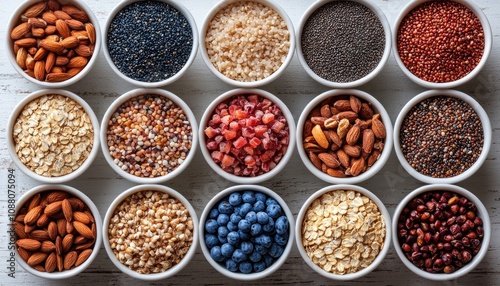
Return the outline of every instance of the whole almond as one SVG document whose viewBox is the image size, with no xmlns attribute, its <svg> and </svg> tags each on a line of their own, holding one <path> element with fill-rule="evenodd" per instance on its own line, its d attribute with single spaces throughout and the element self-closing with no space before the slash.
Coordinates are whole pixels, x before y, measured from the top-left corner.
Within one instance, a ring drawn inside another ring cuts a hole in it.
<svg viewBox="0 0 500 286">
<path fill-rule="evenodd" d="M 363 102 L 361 106 L 360 115 L 363 119 L 367 120 L 372 118 L 374 114 L 374 112 L 370 105 L 368 103 L 364 102 Z"/>
<path fill-rule="evenodd" d="M 68 49 L 72 49 L 78 47 L 80 42 L 78 38 L 74 36 L 69 36 L 71 37 L 64 38 L 61 42 L 61 43 L 64 47 L 64 48 Z"/>
<path fill-rule="evenodd" d="M 40 41 L 40 46 L 44 48 L 49 51 L 51 51 L 58 54 L 63 52 L 65 48 L 62 44 L 61 42 L 57 42 L 45 39 Z"/>
<path fill-rule="evenodd" d="M 30 23 L 26 22 L 23 22 L 12 29 L 10 36 L 12 40 L 17 40 L 22 38 L 31 31 L 31 27 Z"/>
<path fill-rule="evenodd" d="M 365 159 L 361 157 L 357 158 L 352 159 L 351 163 L 351 167 L 347 169 L 347 172 L 351 174 L 353 176 L 357 176 L 362 172 L 364 171 L 365 167 Z"/>
<path fill-rule="evenodd" d="M 87 214 L 88 218 L 89 218 L 91 223 L 95 223 L 95 220 L 93 215 L 89 209 L 86 209 L 82 211 L 86 214 Z"/>
<path fill-rule="evenodd" d="M 57 220 L 57 226 L 58 234 L 63 237 L 67 234 L 66 229 L 66 224 L 67 222 L 65 218 L 62 218 Z"/>
<path fill-rule="evenodd" d="M 75 229 L 72 223 L 66 220 L 66 232 L 69 233 L 73 233 Z"/>
<path fill-rule="evenodd" d="M 312 134 L 316 141 L 319 146 L 325 149 L 327 149 L 329 146 L 329 142 L 324 133 L 320 125 L 318 125 L 318 124 L 314 126 L 312 130 Z"/>
<path fill-rule="evenodd" d="M 29 203 L 28 206 L 28 211 L 33 209 L 34 208 L 38 206 L 40 206 L 41 200 L 41 195 L 42 194 L 38 193 L 31 198 Z"/>
<path fill-rule="evenodd" d="M 366 129 L 363 131 L 362 142 L 362 148 L 364 153 L 370 154 L 372 151 L 374 144 L 375 139 L 374 132 L 373 133 L 372 129 Z"/>
<path fill-rule="evenodd" d="M 71 18 L 71 16 L 65 12 L 61 10 L 53 10 L 54 15 L 60 20 L 70 20 Z"/>
<path fill-rule="evenodd" d="M 25 228 L 23 224 L 20 222 L 15 221 L 13 224 L 14 230 L 18 238 L 18 239 L 22 239 L 29 238 L 28 234 L 25 232 L 24 228 Z"/>
<path fill-rule="evenodd" d="M 96 40 L 96 34 L 94 25 L 91 23 L 86 23 L 85 25 L 85 29 L 87 33 L 91 44 L 95 44 Z"/>
<path fill-rule="evenodd" d="M 77 245 L 75 248 L 77 250 L 83 250 L 88 249 L 92 247 L 95 241 L 94 239 L 91 240 L 85 243 Z"/>
<path fill-rule="evenodd" d="M 86 225 L 78 221 L 73 221 L 73 225 L 76 231 L 83 236 L 90 239 L 95 237 L 91 229 Z"/>
<path fill-rule="evenodd" d="M 86 213 L 78 211 L 74 211 L 76 212 L 73 212 L 73 218 L 74 220 L 82 223 L 86 225 L 90 223 L 91 221 L 91 220 Z"/>
<path fill-rule="evenodd" d="M 63 201 L 61 200 L 65 199 L 69 198 L 69 194 L 67 192 L 61 191 L 54 191 L 47 194 L 46 200 L 48 204 L 58 201 Z"/>
<path fill-rule="evenodd" d="M 55 270 L 57 267 L 57 259 L 56 254 L 55 252 L 51 252 L 46 259 L 45 264 L 45 271 L 50 273 L 51 272 L 55 271 Z"/>
<path fill-rule="evenodd" d="M 58 231 L 56 222 L 52 221 L 48 224 L 47 231 L 49 235 L 50 239 L 54 241 L 56 238 L 58 234 Z"/>
<path fill-rule="evenodd" d="M 41 246 L 41 242 L 37 240 L 29 238 L 25 238 L 23 239 L 19 239 L 16 241 L 16 245 L 23 248 L 28 251 L 35 251 L 39 250 Z"/>
<path fill-rule="evenodd" d="M 64 73 L 63 67 L 59 66 L 54 66 L 51 70 L 46 76 L 46 80 L 48 81 L 48 75 L 52 73 Z"/>
<path fill-rule="evenodd" d="M 57 56 L 56 59 L 55 65 L 58 66 L 63 66 L 68 65 L 66 64 L 70 61 L 69 60 L 67 57 L 63 56 Z"/>
<path fill-rule="evenodd" d="M 47 22 L 44 19 L 40 18 L 32 17 L 28 19 L 28 23 L 33 27 L 40 28 L 44 28 L 47 26 Z"/>
<path fill-rule="evenodd" d="M 35 65 L 35 61 L 31 55 L 29 54 L 28 53 L 26 60 L 26 68 L 29 70 L 33 70 Z"/>
<path fill-rule="evenodd" d="M 68 14 L 73 18 L 78 20 L 82 22 L 88 22 L 89 20 L 88 15 L 82 10 L 72 5 L 63 5 L 62 8 L 62 10 Z"/>
<path fill-rule="evenodd" d="M 44 59 L 47 55 L 49 52 L 48 50 L 42 47 L 40 47 L 34 55 L 33 58 L 35 61 L 39 61 Z"/>
<path fill-rule="evenodd" d="M 26 69 L 26 62 L 28 54 L 27 49 L 23 47 L 22 47 L 17 51 L 16 58 L 16 62 L 21 69 Z"/>
<path fill-rule="evenodd" d="M 66 20 L 58 19 L 56 22 L 55 26 L 61 37 L 65 38 L 71 36 L 71 32 L 70 28 L 66 22 L 64 21 Z M 60 17 L 54 12 L 58 18 Z"/>
<path fill-rule="evenodd" d="M 56 254 L 57 266 L 59 272 L 63 271 L 64 269 L 64 267 L 62 255 L 58 254 Z"/>
<path fill-rule="evenodd" d="M 358 114 L 352 111 L 342 111 L 334 116 L 337 120 L 342 121 L 340 120 L 345 119 L 349 120 L 350 123 L 354 123 L 357 118 L 358 118 Z"/>
<path fill-rule="evenodd" d="M 361 156 L 361 147 L 357 145 L 355 146 L 348 145 L 344 145 L 343 147 L 343 151 L 350 157 L 352 157 L 357 158 L 357 157 Z"/>
<path fill-rule="evenodd" d="M 338 168 L 340 165 L 340 163 L 337 157 L 332 154 L 328 153 L 321 153 L 317 155 L 319 156 L 318 157 L 327 167 L 332 168 Z"/>
<path fill-rule="evenodd" d="M 85 249 L 79 254 L 77 259 L 75 263 L 75 266 L 78 266 L 82 264 L 89 258 L 93 251 L 92 249 Z"/>
<path fill-rule="evenodd" d="M 37 39 L 33 38 L 23 38 L 15 41 L 14 44 L 15 45 L 19 47 L 24 47 L 28 48 L 31 47 L 35 47 L 37 44 Z"/>
<path fill-rule="evenodd" d="M 75 52 L 80 56 L 86 57 L 90 57 L 93 53 L 90 48 L 89 46 L 85 45 L 80 45 L 75 48 L 74 49 Z"/>
<path fill-rule="evenodd" d="M 75 76 L 76 75 L 82 71 L 83 67 L 79 67 L 77 68 L 72 68 L 68 69 L 66 73 L 71 76 Z"/>
<path fill-rule="evenodd" d="M 350 165 L 350 156 L 342 149 L 340 149 L 336 151 L 336 154 L 339 161 L 344 168 L 348 168 Z"/>
<path fill-rule="evenodd" d="M 369 167 L 373 166 L 374 163 L 380 158 L 381 152 L 381 151 L 374 149 L 367 159 L 367 166 Z"/>
<path fill-rule="evenodd" d="M 359 113 L 361 109 L 362 104 L 361 100 L 357 97 L 353 95 L 350 95 L 349 101 L 352 112 L 353 110 L 355 113 Z"/>
<path fill-rule="evenodd" d="M 23 260 L 23 261 L 27 262 L 29 258 L 31 255 L 26 249 L 19 247 L 18 246 L 17 251 L 19 255 Z"/>
<path fill-rule="evenodd" d="M 42 206 L 37 206 L 35 207 L 29 211 L 28 212 L 24 218 L 24 224 L 26 225 L 30 225 L 35 224 L 39 217 L 42 213 Z"/>
<path fill-rule="evenodd" d="M 342 178 L 346 177 L 346 175 L 342 170 L 338 169 L 334 169 L 330 168 L 329 170 L 328 168 L 326 173 L 331 176 L 334 177 Z"/>
<path fill-rule="evenodd" d="M 47 11 L 42 14 L 42 18 L 47 24 L 51 25 L 55 25 L 56 22 L 58 18 L 56 17 L 52 11 Z"/>
<path fill-rule="evenodd" d="M 48 1 L 47 5 L 50 10 L 52 11 L 61 10 L 61 4 L 56 0 L 48 0 Z"/>
<path fill-rule="evenodd" d="M 337 109 L 337 110 L 341 112 L 346 111 L 350 111 L 352 110 L 351 107 L 349 100 L 341 99 L 334 102 L 333 107 Z"/>
<path fill-rule="evenodd" d="M 57 28 L 56 28 L 55 24 L 51 25 L 47 25 L 47 27 L 45 29 L 45 34 L 48 35 L 52 35 L 56 33 L 57 32 Z"/>
<path fill-rule="evenodd" d="M 79 30 L 83 30 L 85 29 L 85 25 L 81 21 L 74 19 L 70 19 L 68 20 L 64 20 L 69 27 L 70 29 Z"/>
<path fill-rule="evenodd" d="M 49 82 L 61 82 L 69 79 L 73 77 L 73 76 L 67 73 L 61 72 L 51 72 L 46 75 L 46 81 Z"/>
<path fill-rule="evenodd" d="M 339 121 L 339 124 L 337 128 L 337 133 L 340 139 L 344 139 L 348 132 L 351 127 L 349 120 L 345 118 L 344 118 Z"/>
<path fill-rule="evenodd" d="M 34 4 L 25 10 L 23 16 L 27 18 L 36 17 L 40 14 L 45 10 L 47 4 L 46 1 L 41 1 Z"/>
<path fill-rule="evenodd" d="M 56 251 L 56 252 L 58 255 L 62 255 L 63 251 L 62 239 L 61 236 L 57 236 L 55 241 Z"/>
<path fill-rule="evenodd" d="M 45 261 L 48 255 L 47 253 L 39 252 L 34 252 L 29 258 L 27 262 L 28 265 L 33 266 L 39 265 Z"/>
<path fill-rule="evenodd" d="M 309 158 L 311 162 L 316 168 L 321 170 L 322 161 L 318 158 L 317 154 L 313 152 L 308 152 L 309 156 Z"/>
<path fill-rule="evenodd" d="M 68 222 L 71 222 L 73 218 L 73 212 L 71 204 L 67 199 L 64 199 L 62 202 L 62 209 L 64 216 Z"/>
<path fill-rule="evenodd" d="M 325 133 L 332 142 L 332 145 L 336 145 L 336 146 L 340 147 L 344 144 L 342 139 L 339 136 L 336 131 L 330 130 L 327 133 L 325 130 Z"/>
<path fill-rule="evenodd" d="M 314 124 L 310 121 L 312 120 L 307 120 L 304 124 L 303 133 L 303 137 L 312 136 L 312 130 L 314 126 Z"/>
<path fill-rule="evenodd" d="M 384 139 L 386 136 L 386 130 L 384 125 L 381 121 L 380 118 L 380 114 L 377 114 L 373 116 L 372 121 L 372 129 L 374 134 L 376 138 L 380 139 Z"/>
<path fill-rule="evenodd" d="M 62 249 L 62 253 L 65 253 L 69 251 L 73 245 L 74 235 L 70 233 L 69 233 L 65 235 L 61 242 Z"/>
<path fill-rule="evenodd" d="M 347 133 L 346 138 L 346 143 L 349 145 L 355 145 L 358 141 L 360 137 L 361 133 L 361 129 L 360 129 L 359 125 L 355 124 L 356 125 L 352 126 Z"/>
<path fill-rule="evenodd" d="M 50 238 L 47 231 L 43 229 L 36 229 L 29 233 L 30 238 L 40 241 L 49 240 Z"/>
<path fill-rule="evenodd" d="M 73 243 L 76 245 L 82 244 L 88 242 L 88 239 L 80 235 L 76 237 L 75 236 Z"/>
<path fill-rule="evenodd" d="M 53 216 L 60 212 L 62 207 L 62 201 L 56 201 L 54 202 L 49 204 L 45 207 L 44 212 L 46 214 L 49 216 Z"/>
<path fill-rule="evenodd" d="M 38 219 L 36 224 L 38 228 L 39 227 L 45 227 L 50 222 L 49 218 L 46 214 L 42 213 Z"/>
<path fill-rule="evenodd" d="M 80 56 L 77 56 L 70 59 L 68 64 L 67 65 L 68 68 L 82 68 L 86 66 L 88 62 L 88 59 L 84 57 Z"/>
<path fill-rule="evenodd" d="M 33 27 L 31 30 L 31 35 L 36 38 L 43 38 L 45 35 L 45 29 L 43 28 L 39 28 Z"/>
<path fill-rule="evenodd" d="M 75 264 L 78 258 L 78 255 L 76 251 L 70 251 L 72 252 L 68 252 L 64 257 L 64 269 L 67 270 L 71 269 Z"/>
<path fill-rule="evenodd" d="M 327 104 L 326 104 L 322 106 L 320 110 L 320 113 L 322 117 L 327 118 L 331 117 L 332 115 L 330 108 L 331 107 Z"/>
<path fill-rule="evenodd" d="M 46 240 L 41 243 L 40 252 L 50 253 L 55 251 L 56 250 L 56 246 L 55 246 L 54 242 L 53 242 L 49 240 Z"/>
<path fill-rule="evenodd" d="M 46 73 L 49 73 L 51 71 L 55 64 L 56 58 L 56 54 L 53 52 L 49 52 L 46 58 L 45 65 L 45 69 Z"/>
</svg>

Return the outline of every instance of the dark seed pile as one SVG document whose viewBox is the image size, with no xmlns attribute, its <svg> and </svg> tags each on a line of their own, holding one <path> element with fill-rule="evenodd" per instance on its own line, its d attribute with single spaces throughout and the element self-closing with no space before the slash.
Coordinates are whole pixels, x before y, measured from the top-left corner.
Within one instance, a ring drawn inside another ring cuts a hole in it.
<svg viewBox="0 0 500 286">
<path fill-rule="evenodd" d="M 385 46 L 385 34 L 382 24 L 375 14 L 367 7 L 359 3 L 351 1 L 332 1 L 318 8 L 305 23 L 301 37 L 301 47 L 305 61 L 314 73 L 325 80 L 342 83 L 351 82 L 363 78 L 376 68 L 382 58 Z"/>
<path fill-rule="evenodd" d="M 476 162 L 482 151 L 484 140 L 483 128 L 480 119 L 471 106 L 462 100 L 454 97 L 436 96 L 424 100 L 412 108 L 405 117 L 400 132 L 400 143 L 404 157 L 411 166 L 421 174 L 437 178 L 444 178 L 456 176 L 464 172 Z"/>
<path fill-rule="evenodd" d="M 182 13 L 167 3 L 154 1 L 139 1 L 127 6 L 119 12 L 111 22 L 107 36 L 107 41 L 109 53 L 113 62 L 122 73 L 133 79 L 144 82 L 158 82 L 170 78 L 182 69 L 188 60 L 193 47 L 193 35 L 191 27 Z"/>
</svg>

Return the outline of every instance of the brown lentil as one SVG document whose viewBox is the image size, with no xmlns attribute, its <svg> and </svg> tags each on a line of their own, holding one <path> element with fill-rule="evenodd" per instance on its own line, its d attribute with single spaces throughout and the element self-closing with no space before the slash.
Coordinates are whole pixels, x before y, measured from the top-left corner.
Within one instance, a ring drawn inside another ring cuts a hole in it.
<svg viewBox="0 0 500 286">
<path fill-rule="evenodd" d="M 126 172 L 139 177 L 156 177 L 163 176 L 173 171 L 183 163 L 191 149 L 193 132 L 191 125 L 184 111 L 172 101 L 164 96 L 151 94 L 144 94 L 129 100 L 119 107 L 109 120 L 107 132 L 107 143 L 110 154 L 116 165 Z"/>
<path fill-rule="evenodd" d="M 400 144 L 403 155 L 412 168 L 424 175 L 439 178 L 444 178 L 456 176 L 464 172 L 476 162 L 482 151 L 484 142 L 483 128 L 480 119 L 472 107 L 461 99 L 445 96 L 435 96 L 424 100 L 413 107 L 408 113 L 402 123 L 400 134 Z"/>
<path fill-rule="evenodd" d="M 469 74 L 478 64 L 483 56 L 485 43 L 483 27 L 478 17 L 468 8 L 462 4 L 452 1 L 429 1 L 418 6 L 409 13 L 402 21 L 398 30 L 397 41 L 397 47 L 399 55 L 403 63 L 411 73 L 425 81 L 438 83 L 455 81 Z"/>
<path fill-rule="evenodd" d="M 290 37 L 287 24 L 275 10 L 263 4 L 252 1 L 239 1 L 229 5 L 218 12 L 211 21 L 207 28 L 205 42 L 208 56 L 211 62 L 217 70 L 227 77 L 234 80 L 244 82 L 258 81 L 270 76 L 282 66 L 290 50 Z"/>
<path fill-rule="evenodd" d="M 116 208 L 110 220 L 108 229 L 109 243 L 117 259 L 126 266 L 135 271 L 142 274 L 157 273 L 163 272 L 178 264 L 190 249 L 193 241 L 193 221 L 187 208 L 177 199 L 163 192 L 153 191 L 141 191 L 133 194 L 124 199 Z"/>
<path fill-rule="evenodd" d="M 435 273 L 451 273 L 468 264 L 479 251 L 484 233 L 482 219 L 478 216 L 475 204 L 462 195 L 453 192 L 437 191 L 431 191 L 420 194 L 406 205 L 398 219 L 398 239 L 405 256 L 416 266 L 428 272 Z"/>
</svg>

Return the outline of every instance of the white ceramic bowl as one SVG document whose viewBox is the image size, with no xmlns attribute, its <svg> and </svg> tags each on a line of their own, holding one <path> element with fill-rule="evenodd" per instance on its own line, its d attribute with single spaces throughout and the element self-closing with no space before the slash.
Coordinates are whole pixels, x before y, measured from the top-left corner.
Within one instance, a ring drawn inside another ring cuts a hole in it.
<svg viewBox="0 0 500 286">
<path fill-rule="evenodd" d="M 197 122 L 193 113 L 189 107 L 181 98 L 170 92 L 162 89 L 154 89 L 138 88 L 125 93 L 116 99 L 109 107 L 103 117 L 101 124 L 101 130 L 100 137 L 102 141 L 101 146 L 105 159 L 114 171 L 124 178 L 135 183 L 142 184 L 152 184 L 164 182 L 173 178 L 185 170 L 193 159 L 195 155 L 196 148 L 198 144 Z M 175 104 L 181 108 L 188 119 L 191 126 L 192 132 L 191 148 L 185 160 L 173 171 L 163 176 L 151 177 L 142 177 L 133 175 L 121 169 L 114 161 L 110 154 L 107 144 L 107 140 L 108 124 L 110 119 L 119 107 L 128 101 L 145 94 L 149 94 L 158 95 L 170 100 Z"/>
<path fill-rule="evenodd" d="M 248 184 L 259 183 L 272 178 L 285 168 L 292 155 L 295 144 L 295 123 L 292 115 L 287 106 L 276 96 L 264 90 L 258 89 L 250 89 L 238 88 L 226 92 L 216 98 L 208 107 L 205 111 L 201 120 L 199 129 L 200 147 L 202 153 L 209 166 L 217 173 L 224 178 L 233 182 L 240 184 Z M 205 130 L 212 115 L 215 109 L 220 103 L 225 102 L 238 95 L 248 95 L 251 94 L 255 94 L 263 98 L 269 99 L 271 101 L 280 108 L 283 114 L 286 118 L 289 131 L 289 143 L 285 153 L 275 168 L 266 173 L 256 176 L 240 176 L 227 172 L 212 159 L 210 152 L 207 148 L 207 144 Z"/>
<path fill-rule="evenodd" d="M 363 77 L 350 82 L 334 82 L 323 78 L 318 75 L 310 68 L 305 59 L 302 49 L 302 40 L 301 42 L 304 26 L 308 20 L 315 11 L 327 3 L 335 0 L 331 0 L 329 1 L 315 1 L 305 12 L 301 18 L 296 37 L 297 41 L 297 56 L 300 63 L 310 77 L 321 84 L 333 88 L 353 88 L 364 84 L 368 82 L 378 75 L 384 67 L 391 53 L 391 29 L 388 21 L 382 10 L 375 4 L 370 1 L 356 0 L 351 0 L 352 2 L 356 2 L 365 6 L 371 10 L 378 18 L 383 27 L 385 34 L 385 48 L 379 63 L 372 71 Z"/>
<path fill-rule="evenodd" d="M 471 176 L 482 166 L 488 155 L 492 142 L 492 129 L 489 118 L 486 112 L 478 102 L 470 96 L 462 92 L 455 90 L 430 90 L 421 93 L 411 99 L 401 110 L 394 124 L 394 146 L 395 152 L 401 164 L 408 173 L 415 178 L 425 183 L 434 184 L 442 183 L 443 184 L 453 184 L 465 180 Z M 467 103 L 474 109 L 481 121 L 484 135 L 484 140 L 483 149 L 477 160 L 472 166 L 462 173 L 453 177 L 441 178 L 436 178 L 422 174 L 413 168 L 405 158 L 401 149 L 400 140 L 400 135 L 403 122 L 409 111 L 417 104 L 426 99 L 441 95 L 458 98 Z"/>
<path fill-rule="evenodd" d="M 61 191 L 66 192 L 75 197 L 80 199 L 87 206 L 94 217 L 96 230 L 96 236 L 94 246 L 93 246 L 91 255 L 87 259 L 87 260 L 80 265 L 69 270 L 64 270 L 60 272 L 56 271 L 52 272 L 41 272 L 30 266 L 21 258 L 16 247 L 16 260 L 26 271 L 41 278 L 54 279 L 58 280 L 61 279 L 65 279 L 77 276 L 90 266 L 98 255 L 101 246 L 102 236 L 102 220 L 99 211 L 91 199 L 81 191 L 66 185 L 57 185 L 51 184 L 49 185 L 40 185 L 29 190 L 20 197 L 16 204 L 16 215 L 20 212 L 24 205 L 29 203 L 32 197 L 40 193 L 51 191 Z"/>
<path fill-rule="evenodd" d="M 290 46 L 288 54 L 280 67 L 271 75 L 260 80 L 254 81 L 240 81 L 229 78 L 216 69 L 210 60 L 205 42 L 206 35 L 211 21 L 217 14 L 220 11 L 229 5 L 236 2 L 246 2 L 241 0 L 232 0 L 226 1 L 224 0 L 219 2 L 207 15 L 201 27 L 200 44 L 200 49 L 201 55 L 205 63 L 212 73 L 216 75 L 221 80 L 226 83 L 236 87 L 247 88 L 255 88 L 270 83 L 280 77 L 291 61 L 293 57 L 295 49 L 295 33 L 293 23 L 287 14 L 286 11 L 272 0 L 251 0 L 251 2 L 259 3 L 271 8 L 277 12 L 286 23 L 289 32 L 290 42 Z"/>
<path fill-rule="evenodd" d="M 200 245 L 203 254 L 212 267 L 220 273 L 232 279 L 243 281 L 254 281 L 270 275 L 280 268 L 286 261 L 292 249 L 295 233 L 293 228 L 295 225 L 293 215 L 286 203 L 277 193 L 265 187 L 258 185 L 236 185 L 223 190 L 217 193 L 208 203 L 205 207 L 200 218 L 199 225 Z M 263 271 L 246 274 L 239 272 L 232 272 L 227 269 L 221 264 L 215 261 L 210 255 L 210 251 L 206 245 L 204 237 L 205 233 L 205 224 L 208 219 L 211 210 L 222 200 L 226 197 L 235 192 L 243 192 L 248 190 L 249 191 L 264 193 L 268 197 L 275 199 L 280 205 L 288 220 L 289 226 L 289 238 L 282 255 Z"/>
<path fill-rule="evenodd" d="M 354 89 L 336 89 L 322 93 L 309 102 L 302 112 L 297 124 L 297 128 L 296 137 L 298 153 L 302 161 L 311 173 L 323 181 L 333 184 L 357 184 L 370 178 L 383 168 L 389 157 L 392 151 L 393 138 L 392 137 L 392 124 L 389 115 L 381 103 L 373 96 L 363 91 Z M 380 118 L 384 125 L 386 130 L 386 137 L 384 140 L 384 147 L 379 158 L 370 168 L 356 176 L 349 176 L 342 178 L 331 176 L 315 167 L 311 161 L 306 151 L 303 147 L 303 135 L 305 122 L 308 118 L 311 111 L 325 100 L 330 98 L 345 95 L 354 95 L 370 103 L 372 108 L 375 113 L 379 113 L 381 116 Z"/>
<path fill-rule="evenodd" d="M 12 29 L 21 23 L 21 16 L 25 10 L 35 3 L 40 1 L 25 1 L 16 9 L 8 23 L 5 39 L 7 54 L 7 56 L 15 70 L 26 79 L 31 82 L 47 88 L 61 88 L 75 83 L 79 81 L 88 74 L 96 62 L 101 48 L 102 40 L 101 31 L 98 19 L 90 8 L 85 3 L 85 1 L 79 0 L 58 0 L 62 5 L 71 4 L 86 12 L 90 22 L 94 25 L 96 37 L 93 54 L 88 61 L 87 65 L 76 75 L 66 80 L 59 82 L 51 82 L 38 80 L 35 78 L 27 74 L 16 62 L 16 54 L 14 50 L 14 42 L 10 36 Z"/>
<path fill-rule="evenodd" d="M 337 185 L 327 186 L 317 191 L 307 199 L 301 208 L 297 216 L 295 229 L 296 243 L 301 256 L 309 267 L 324 277 L 335 280 L 344 281 L 357 279 L 366 275 L 378 267 L 385 257 L 388 252 L 391 242 L 391 218 L 383 202 L 375 195 L 367 189 L 354 185 L 342 184 Z M 326 193 L 340 190 L 351 190 L 367 197 L 376 204 L 383 218 L 385 225 L 385 231 L 384 244 L 378 255 L 372 263 L 367 267 L 357 272 L 347 274 L 343 275 L 331 273 L 326 271 L 311 260 L 307 254 L 302 243 L 302 230 L 304 218 L 311 203 Z"/>
<path fill-rule="evenodd" d="M 178 273 L 189 264 L 196 251 L 198 243 L 198 218 L 194 209 L 188 200 L 183 195 L 171 188 L 162 185 L 146 184 L 139 185 L 126 190 L 116 197 L 109 207 L 104 218 L 102 228 L 104 248 L 111 262 L 122 272 L 134 278 L 146 281 L 154 281 L 168 278 Z M 150 191 L 166 193 L 171 197 L 176 198 L 188 211 L 193 223 L 192 243 L 188 251 L 184 256 L 179 263 L 175 265 L 163 272 L 147 274 L 142 274 L 129 268 L 117 259 L 109 243 L 109 237 L 108 230 L 110 222 L 116 208 L 128 197 L 138 192 L 143 192 L 146 191 Z"/>
<path fill-rule="evenodd" d="M 483 55 L 478 65 L 467 75 L 455 81 L 439 83 L 426 81 L 414 75 L 403 63 L 399 55 L 397 37 L 401 23 L 407 14 L 408 14 L 419 5 L 432 0 L 426 0 L 422 1 L 412 1 L 407 4 L 400 13 L 397 18 L 394 25 L 392 37 L 393 45 L 393 51 L 397 64 L 408 78 L 414 82 L 428 89 L 447 89 L 456 87 L 469 81 L 479 73 L 486 63 L 490 54 L 492 47 L 493 37 L 491 27 L 487 18 L 482 9 L 475 4 L 474 2 L 462 0 L 453 0 L 453 1 L 463 5 L 473 11 L 474 13 L 480 20 L 484 31 L 485 45 Z"/>
<path fill-rule="evenodd" d="M 97 118 L 91 107 L 79 96 L 69 91 L 56 89 L 43 89 L 34 92 L 25 97 L 16 105 L 9 118 L 7 129 L 8 150 L 12 159 L 18 168 L 33 179 L 46 183 L 63 183 L 75 179 L 87 170 L 93 162 L 99 151 L 99 123 Z M 12 135 L 14 130 L 14 126 L 17 118 L 27 104 L 41 96 L 55 94 L 64 96 L 74 100 L 81 105 L 90 118 L 92 124 L 94 136 L 92 145 L 94 145 L 88 157 L 78 169 L 69 174 L 57 177 L 49 177 L 40 175 L 33 171 L 23 164 L 16 153 L 14 140 Z"/>
<path fill-rule="evenodd" d="M 439 281 L 454 280 L 466 274 L 475 269 L 485 256 L 488 251 L 491 237 L 491 222 L 487 210 L 481 201 L 470 191 L 456 185 L 440 184 L 436 184 L 432 185 L 427 185 L 416 189 L 407 195 L 398 205 L 394 213 L 392 223 L 392 235 L 394 247 L 398 256 L 408 269 L 421 277 L 431 280 Z M 421 269 L 414 265 L 404 254 L 401 248 L 398 235 L 398 223 L 400 215 L 407 204 L 414 198 L 421 194 L 433 191 L 440 191 L 456 193 L 465 197 L 476 205 L 477 209 L 477 214 L 483 221 L 484 234 L 479 252 L 475 255 L 469 263 L 454 272 L 448 274 L 444 273 L 431 273 Z"/>
<path fill-rule="evenodd" d="M 121 78 L 131 84 L 146 88 L 156 88 L 170 84 L 176 81 L 184 75 L 194 61 L 197 55 L 199 38 L 196 22 L 189 10 L 179 1 L 163 0 L 156 0 L 154 1 L 167 3 L 179 11 L 185 17 L 191 28 L 193 38 L 192 49 L 188 59 L 184 66 L 175 74 L 163 80 L 155 82 L 148 82 L 137 80 L 126 75 L 120 71 L 111 58 L 108 46 L 108 34 L 111 23 L 119 12 L 128 6 L 141 0 L 134 0 L 132 1 L 121 1 L 115 6 L 107 18 L 104 28 L 103 35 L 103 52 L 106 60 L 114 72 Z"/>
</svg>

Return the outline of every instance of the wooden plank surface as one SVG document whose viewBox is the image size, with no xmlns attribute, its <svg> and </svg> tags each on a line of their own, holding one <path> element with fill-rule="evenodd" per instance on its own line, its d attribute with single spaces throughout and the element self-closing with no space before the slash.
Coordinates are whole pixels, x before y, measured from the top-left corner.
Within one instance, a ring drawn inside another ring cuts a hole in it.
<svg viewBox="0 0 500 286">
<path fill-rule="evenodd" d="M 493 130 L 493 144 L 488 158 L 481 169 L 472 178 L 457 184 L 473 191 L 483 202 L 488 209 L 492 222 L 492 239 L 487 256 L 472 273 L 455 281 L 435 282 L 420 278 L 406 269 L 397 256 L 392 246 L 385 260 L 375 271 L 360 279 L 350 282 L 336 282 L 323 278 L 310 269 L 303 261 L 295 247 L 286 263 L 274 274 L 258 282 L 267 285 L 470 285 L 495 285 L 500 281 L 500 243 L 497 239 L 500 235 L 500 214 L 497 207 L 500 203 L 500 163 L 498 163 L 500 135 L 500 100 L 498 100 L 500 84 L 500 50 L 496 49 L 500 30 L 500 2 L 492 0 L 475 0 L 490 20 L 494 36 L 494 47 L 488 62 L 480 74 L 470 82 L 457 88 L 473 96 L 483 106 L 490 116 Z M 16 264 L 14 278 L 8 276 L 9 258 L 8 207 L 8 169 L 13 168 L 16 174 L 15 189 L 16 198 L 39 183 L 28 178 L 15 167 L 6 149 L 6 126 L 11 110 L 25 95 L 42 88 L 27 81 L 17 74 L 7 59 L 4 39 L 0 47 L 0 270 L 0 285 L 117 285 L 136 284 L 140 282 L 121 273 L 109 260 L 103 248 L 94 262 L 84 273 L 70 280 L 51 281 L 38 278 L 28 273 Z M 199 121 L 206 107 L 218 95 L 233 88 L 219 80 L 210 72 L 199 55 L 189 70 L 179 81 L 163 88 L 177 94 L 186 101 Z M 101 51 L 98 63 L 83 80 L 66 88 L 80 95 L 92 106 L 98 118 L 102 118 L 107 107 L 120 95 L 134 88 L 112 72 Z M 166 184 L 180 192 L 190 200 L 199 216 L 208 201 L 219 191 L 234 184 L 223 179 L 210 169 L 198 149 L 195 159 L 184 173 Z M 392 56 L 380 75 L 367 84 L 358 88 L 376 96 L 386 108 L 393 123 L 404 104 L 415 95 L 426 90 L 405 78 Z M 282 196 L 295 216 L 303 203 L 312 193 L 328 184 L 315 177 L 305 168 L 296 151 L 290 162 L 280 174 L 261 184 L 272 189 Z M 287 104 L 297 121 L 302 110 L 311 99 L 328 89 L 309 78 L 295 57 L 284 74 L 276 81 L 262 88 L 275 94 Z M 111 201 L 122 191 L 135 185 L 117 176 L 99 154 L 90 169 L 77 179 L 67 184 L 82 190 L 94 201 L 103 217 Z M 377 194 L 392 214 L 397 204 L 407 193 L 423 184 L 410 177 L 402 168 L 393 152 L 385 167 L 374 177 L 360 184 Z M 152 284 L 187 285 L 230 285 L 238 283 L 214 271 L 199 250 L 188 267 L 172 278 Z M 289 15 L 297 29 L 302 14 L 315 0 L 275 0 Z M 190 10 L 200 28 L 207 12 L 219 1 L 213 0 L 185 0 L 180 2 Z M 108 15 L 119 0 L 85 0 L 99 19 L 102 28 Z M 410 1 L 388 0 L 370 0 L 381 7 L 392 26 L 400 10 Z M 7 20 L 22 0 L 8 0 L 0 3 L 0 33 L 5 40 Z"/>
</svg>

